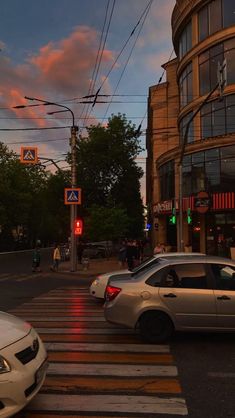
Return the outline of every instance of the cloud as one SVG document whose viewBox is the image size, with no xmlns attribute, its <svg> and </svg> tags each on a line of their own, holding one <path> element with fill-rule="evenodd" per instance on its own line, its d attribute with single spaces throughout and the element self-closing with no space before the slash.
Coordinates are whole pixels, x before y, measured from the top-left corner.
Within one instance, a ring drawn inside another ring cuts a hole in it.
<svg viewBox="0 0 235 418">
<path fill-rule="evenodd" d="M 79 97 L 88 93 L 90 80 L 95 64 L 98 46 L 97 33 L 94 29 L 86 26 L 80 26 L 75 28 L 69 36 L 57 42 L 51 42 L 42 46 L 36 54 L 27 57 L 23 65 L 15 65 L 6 57 L 0 57 L 1 74 L 0 85 L 0 97 L 1 105 L 12 107 L 12 106 L 28 104 L 24 97 L 25 95 L 58 102 L 65 98 Z M 96 86 L 102 81 L 102 78 L 113 60 L 113 55 L 111 51 L 107 49 L 103 51 L 102 64 Z M 31 107 L 23 110 L 11 110 L 17 115 L 32 117 L 40 116 L 40 108 Z M 44 126 L 46 121 L 35 119 L 33 122 L 38 126 Z M 106 90 L 110 88 L 107 81 L 104 86 Z M 41 115 L 45 115 L 45 108 L 41 110 Z"/>
</svg>

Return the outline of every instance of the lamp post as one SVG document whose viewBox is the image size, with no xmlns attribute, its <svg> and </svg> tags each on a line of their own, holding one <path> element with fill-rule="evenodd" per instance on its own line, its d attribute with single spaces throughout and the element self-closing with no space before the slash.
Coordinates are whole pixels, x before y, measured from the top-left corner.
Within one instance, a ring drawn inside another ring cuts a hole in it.
<svg viewBox="0 0 235 418">
<path fill-rule="evenodd" d="M 32 101 L 37 101 L 42 103 L 46 105 L 52 105 L 63 108 L 63 110 L 56 111 L 52 112 L 48 112 L 48 114 L 51 114 L 69 111 L 72 117 L 71 136 L 70 140 L 71 154 L 71 189 L 76 187 L 77 174 L 76 161 L 76 147 L 78 140 L 77 135 L 78 127 L 75 123 L 75 119 L 73 111 L 68 107 L 64 105 L 58 104 L 58 103 L 36 98 L 34 97 L 29 97 L 25 96 L 25 99 Z M 70 236 L 71 240 L 70 271 L 76 271 L 77 267 L 77 260 L 76 241 L 76 237 L 74 232 L 74 228 L 77 212 L 77 205 L 73 203 L 70 207 L 70 226 L 71 232 Z"/>
</svg>

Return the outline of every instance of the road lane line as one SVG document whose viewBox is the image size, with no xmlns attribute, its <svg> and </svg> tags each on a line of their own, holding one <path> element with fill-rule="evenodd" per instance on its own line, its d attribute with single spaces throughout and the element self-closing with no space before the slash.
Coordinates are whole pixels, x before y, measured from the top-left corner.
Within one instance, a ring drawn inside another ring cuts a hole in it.
<svg viewBox="0 0 235 418">
<path fill-rule="evenodd" d="M 118 344 L 111 344 L 107 343 L 103 344 L 97 343 L 46 343 L 45 346 L 48 351 L 67 351 L 72 352 L 70 351 L 97 352 L 114 352 L 137 353 L 169 353 L 169 346 L 165 345 L 151 345 L 147 344 L 143 345 L 139 344 L 124 344 L 126 343 Z"/>
<path fill-rule="evenodd" d="M 125 329 L 110 328 L 95 329 L 69 328 L 50 328 L 42 327 L 38 328 L 36 327 L 37 332 L 40 334 L 40 333 L 49 334 L 86 334 L 116 334 L 133 334 L 137 333 L 133 330 Z"/>
<path fill-rule="evenodd" d="M 109 392 L 118 393 L 123 392 L 143 394 L 158 394 L 160 393 L 181 394 L 181 388 L 177 379 L 171 378 L 144 377 L 138 378 L 136 376 L 131 378 L 129 375 L 126 379 L 117 377 L 113 378 L 111 377 L 105 378 L 101 377 L 59 376 L 47 376 L 42 391 L 47 394 L 52 389 L 54 394 L 55 392 L 64 393 L 83 393 L 91 391 L 96 392 Z"/>
<path fill-rule="evenodd" d="M 30 404 L 29 409 L 35 411 L 40 410 L 63 412 L 78 412 L 115 413 L 119 413 L 154 414 L 164 414 L 187 415 L 187 408 L 184 399 L 179 398 L 169 397 L 167 399 L 154 396 L 142 396 L 92 395 L 61 395 L 59 396 L 51 394 L 39 394 Z"/>
<path fill-rule="evenodd" d="M 170 365 L 143 365 L 135 364 L 131 365 L 125 364 L 100 364 L 92 363 L 94 364 L 68 363 L 59 363 L 49 362 L 48 375 L 64 375 L 65 373 L 69 376 L 106 376 L 129 377 L 148 377 L 152 376 L 157 377 L 176 377 L 178 374 L 176 366 Z"/>
<path fill-rule="evenodd" d="M 49 362 L 69 362 L 77 362 L 81 363 L 88 362 L 91 364 L 96 363 L 110 363 L 114 364 L 119 363 L 120 365 L 127 364 L 173 364 L 173 359 L 171 354 L 164 354 L 142 353 L 117 353 L 103 352 L 105 353 L 96 352 L 96 354 L 87 352 L 54 352 L 48 352 L 48 356 Z"/>
<path fill-rule="evenodd" d="M 64 322 L 90 322 L 88 323 L 95 322 L 106 322 L 105 318 L 103 316 L 95 317 L 86 317 L 78 315 L 79 316 L 71 316 L 65 319 L 66 318 L 58 316 L 44 317 L 40 317 L 40 322 L 46 322 L 44 323 L 51 322 L 61 322 L 62 326 Z M 24 315 L 24 317 L 26 317 L 28 321 L 36 322 L 39 321 L 39 317 L 29 316 Z"/>
</svg>

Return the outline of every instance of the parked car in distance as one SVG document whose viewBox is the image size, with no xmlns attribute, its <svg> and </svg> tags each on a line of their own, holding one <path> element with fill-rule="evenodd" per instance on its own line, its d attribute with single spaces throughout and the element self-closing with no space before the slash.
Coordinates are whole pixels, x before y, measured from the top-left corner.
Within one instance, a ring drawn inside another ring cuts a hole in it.
<svg viewBox="0 0 235 418">
<path fill-rule="evenodd" d="M 134 277 L 124 278 L 120 280 L 110 279 L 105 296 L 104 314 L 107 321 L 116 324 L 139 330 L 144 340 L 154 343 L 161 343 L 170 338 L 174 331 L 235 331 L 235 262 L 229 259 L 210 256 L 175 257 L 161 258 L 157 264 L 148 269 L 141 272 Z"/>
<path fill-rule="evenodd" d="M 102 274 L 98 275 L 92 282 L 89 288 L 90 295 L 96 298 L 100 299 L 104 299 L 105 295 L 105 290 L 107 285 L 110 278 L 118 278 L 119 276 L 123 277 L 124 274 L 127 277 L 134 277 L 140 272 L 145 270 L 153 265 L 157 264 L 160 258 L 173 257 L 178 256 L 176 257 L 195 255 L 204 255 L 200 253 L 193 253 L 175 252 L 169 253 L 156 254 L 150 257 L 145 260 L 138 266 L 137 266 L 131 271 L 127 269 L 122 269 Z"/>
<path fill-rule="evenodd" d="M 105 258 L 106 256 L 106 248 L 103 246 L 90 243 L 89 244 L 85 244 L 84 247 L 82 256 L 85 258 Z"/>
<path fill-rule="evenodd" d="M 31 325 L 16 317 L 7 313 L 0 311 L 0 403 L 0 418 L 7 418 L 14 415 L 33 399 L 40 389 L 43 384 L 48 366 L 47 361 L 47 354 L 43 344 L 39 336 Z"/>
</svg>

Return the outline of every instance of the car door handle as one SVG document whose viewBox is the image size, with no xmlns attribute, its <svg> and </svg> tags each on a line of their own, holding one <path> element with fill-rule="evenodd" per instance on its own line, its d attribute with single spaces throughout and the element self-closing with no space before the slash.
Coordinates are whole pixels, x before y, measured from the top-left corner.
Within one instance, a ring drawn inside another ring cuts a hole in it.
<svg viewBox="0 0 235 418">
<path fill-rule="evenodd" d="M 218 300 L 230 300 L 230 297 L 229 297 L 225 295 L 217 297 Z"/>
<path fill-rule="evenodd" d="M 169 294 L 164 294 L 164 297 L 169 298 L 176 298 L 177 296 L 176 295 L 172 293 L 167 293 Z"/>
</svg>

